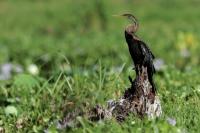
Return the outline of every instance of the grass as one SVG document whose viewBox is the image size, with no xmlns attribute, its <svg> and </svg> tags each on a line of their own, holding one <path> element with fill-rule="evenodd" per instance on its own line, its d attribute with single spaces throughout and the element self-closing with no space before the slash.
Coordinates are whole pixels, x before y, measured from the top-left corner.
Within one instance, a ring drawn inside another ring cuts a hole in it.
<svg viewBox="0 0 200 133">
<path fill-rule="evenodd" d="M 21 66 L 24 72 L 20 73 L 12 72 L 12 76 L 7 80 L 0 81 L 0 130 L 7 132 L 42 132 L 47 129 L 50 132 L 156 132 L 199 132 L 200 118 L 200 83 L 199 76 L 200 70 L 199 45 L 200 41 L 198 37 L 200 30 L 199 24 L 200 16 L 199 10 L 200 2 L 193 0 L 187 1 L 175 0 L 164 1 L 158 0 L 154 0 L 150 2 L 146 0 L 139 1 L 119 0 L 115 0 L 108 1 L 104 0 L 100 2 L 91 0 L 87 2 L 67 0 L 54 1 L 52 0 L 23 0 L 19 1 L 9 0 L 1 0 L 0 5 L 0 64 L 10 63 Z M 130 70 L 132 66 L 132 62 L 124 38 L 124 28 L 127 24 L 126 20 L 119 18 L 112 17 L 113 14 L 119 14 L 127 11 L 135 14 L 140 22 L 140 28 L 138 35 L 149 45 L 156 57 L 165 61 L 165 68 L 156 74 L 155 79 L 159 95 L 162 103 L 163 113 L 162 117 L 154 120 L 145 119 L 141 120 L 131 115 L 124 123 L 119 124 L 114 120 L 104 121 L 93 123 L 82 117 L 77 118 L 80 123 L 79 127 L 60 130 L 56 129 L 56 122 L 65 117 L 67 113 L 72 111 L 76 108 L 86 111 L 91 107 L 97 104 L 105 104 L 107 100 L 120 98 L 125 88 L 129 86 L 128 75 L 134 76 L 134 72 Z M 29 69 L 31 64 L 35 64 L 38 68 L 39 74 L 31 73 Z M 176 126 L 170 125 L 166 120 L 168 117 L 176 120 Z M 185 49 L 189 52 L 189 56 L 181 56 Z"/>
</svg>

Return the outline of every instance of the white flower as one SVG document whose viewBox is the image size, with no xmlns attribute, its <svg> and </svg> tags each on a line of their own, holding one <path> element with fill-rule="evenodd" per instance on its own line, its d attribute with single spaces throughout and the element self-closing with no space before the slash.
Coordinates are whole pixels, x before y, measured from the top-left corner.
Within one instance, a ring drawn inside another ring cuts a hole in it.
<svg viewBox="0 0 200 133">
<path fill-rule="evenodd" d="M 37 66 L 38 65 L 32 64 L 28 66 L 28 72 L 33 75 L 38 75 L 39 74 L 39 70 Z"/>
<path fill-rule="evenodd" d="M 173 118 L 169 118 L 169 117 L 166 119 L 169 124 L 173 126 L 177 125 L 176 124 L 176 120 Z"/>
<path fill-rule="evenodd" d="M 165 69 L 165 63 L 163 59 L 159 58 L 157 59 L 155 59 L 153 63 L 154 63 L 155 68 L 157 71 L 161 71 Z"/>
<path fill-rule="evenodd" d="M 12 68 L 12 64 L 10 63 L 6 63 L 0 66 L 0 80 L 5 80 L 10 79 L 11 75 Z"/>
<path fill-rule="evenodd" d="M 131 121 L 131 125 L 134 125 L 136 122 L 135 121 Z"/>
<path fill-rule="evenodd" d="M 23 71 L 22 67 L 20 65 L 16 65 L 11 63 L 5 63 L 1 65 L 0 66 L 0 80 L 7 80 L 11 78 L 13 74 L 13 72 L 16 73 L 22 73 Z"/>
</svg>

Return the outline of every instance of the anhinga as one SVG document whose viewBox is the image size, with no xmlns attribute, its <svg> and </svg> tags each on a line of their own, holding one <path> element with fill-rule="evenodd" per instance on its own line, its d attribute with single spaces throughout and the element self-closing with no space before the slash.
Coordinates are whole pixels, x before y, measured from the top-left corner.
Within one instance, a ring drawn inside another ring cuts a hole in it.
<svg viewBox="0 0 200 133">
<path fill-rule="evenodd" d="M 153 63 L 154 56 L 146 44 L 135 35 L 136 32 L 139 26 L 137 19 L 131 14 L 122 14 L 121 16 L 127 17 L 127 18 L 133 22 L 133 24 L 128 25 L 125 29 L 125 35 L 126 41 L 128 45 L 129 49 L 129 51 L 133 60 L 135 67 L 136 74 L 138 75 L 141 70 L 142 66 L 147 67 L 148 78 L 150 83 L 151 83 L 152 87 L 153 94 L 154 93 L 156 92 L 156 88 L 154 83 L 153 80 L 153 74 L 155 73 L 155 69 Z"/>
</svg>

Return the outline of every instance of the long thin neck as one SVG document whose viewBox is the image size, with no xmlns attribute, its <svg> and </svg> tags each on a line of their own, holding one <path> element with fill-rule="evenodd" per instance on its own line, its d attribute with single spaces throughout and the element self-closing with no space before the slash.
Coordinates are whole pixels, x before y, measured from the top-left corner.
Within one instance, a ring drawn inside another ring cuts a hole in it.
<svg viewBox="0 0 200 133">
<path fill-rule="evenodd" d="M 137 32 L 137 27 L 136 27 L 133 25 L 128 25 L 125 30 L 125 36 L 127 40 L 132 39 L 136 40 L 140 40 L 135 33 Z"/>
<path fill-rule="evenodd" d="M 129 25 L 125 28 L 125 31 L 130 34 L 135 34 L 137 31 L 138 27 L 135 25 L 131 24 Z"/>
</svg>

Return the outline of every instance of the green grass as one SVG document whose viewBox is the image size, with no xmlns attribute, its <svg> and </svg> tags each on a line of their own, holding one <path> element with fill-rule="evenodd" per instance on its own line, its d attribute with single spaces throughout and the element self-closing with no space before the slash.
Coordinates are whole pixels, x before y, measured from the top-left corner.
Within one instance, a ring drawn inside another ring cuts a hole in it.
<svg viewBox="0 0 200 133">
<path fill-rule="evenodd" d="M 0 64 L 10 63 L 22 66 L 24 71 L 21 74 L 13 73 L 11 79 L 0 81 L 0 130 L 4 129 L 7 133 L 14 132 L 42 132 L 46 129 L 52 132 L 61 132 L 55 128 L 57 121 L 64 118 L 68 112 L 74 111 L 75 107 L 85 111 L 97 104 L 105 105 L 107 100 L 119 98 L 123 93 L 125 88 L 129 86 L 128 75 L 134 76 L 134 72 L 130 70 L 132 63 L 124 37 L 124 29 L 128 22 L 124 19 L 111 16 L 125 12 L 130 12 L 135 14 L 139 20 L 140 24 L 138 35 L 149 45 L 156 57 L 164 60 L 166 65 L 165 69 L 155 75 L 155 79 L 159 95 L 162 103 L 163 113 L 162 117 L 154 120 L 145 119 L 141 120 L 131 115 L 124 123 L 118 123 L 114 120 L 103 121 L 95 123 L 91 122 L 84 118 L 80 117 L 76 118 L 82 124 L 78 127 L 63 130 L 63 132 L 168 132 L 199 132 L 200 118 L 200 84 L 199 75 L 200 71 L 199 62 L 200 39 L 198 37 L 200 33 L 199 20 L 200 22 L 200 2 L 196 0 L 171 0 L 167 1 L 157 0 L 150 1 L 144 0 L 138 0 L 133 2 L 130 0 L 113 0 L 109 1 L 103 0 L 99 4 L 92 0 L 88 1 L 82 1 L 62 0 L 58 1 L 50 0 L 23 0 L 19 1 L 11 0 L 1 0 L 0 5 Z M 31 64 L 35 64 L 39 69 L 39 74 L 35 75 L 31 75 L 27 69 Z M 187 49 L 190 54 L 189 58 L 179 55 L 183 49 Z M 175 126 L 170 125 L 166 120 L 168 117 L 173 118 L 177 121 Z"/>
</svg>

